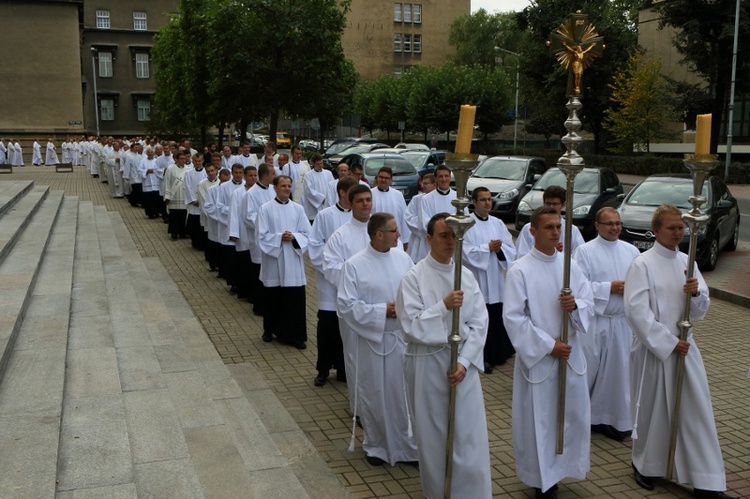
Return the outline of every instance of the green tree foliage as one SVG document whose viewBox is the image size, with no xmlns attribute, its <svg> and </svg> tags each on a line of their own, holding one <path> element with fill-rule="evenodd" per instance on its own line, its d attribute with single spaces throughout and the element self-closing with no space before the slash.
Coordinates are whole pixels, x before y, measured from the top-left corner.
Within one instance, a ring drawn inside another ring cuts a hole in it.
<svg viewBox="0 0 750 499">
<path fill-rule="evenodd" d="M 465 14 L 457 18 L 452 22 L 449 35 L 449 43 L 456 48 L 455 63 L 459 65 L 472 65 L 477 64 L 490 66 L 495 64 L 497 55 L 494 50 L 495 45 L 514 51 L 518 48 L 522 36 L 517 27 L 516 13 L 499 13 L 491 14 L 482 8 L 471 14 Z"/>
<path fill-rule="evenodd" d="M 546 46 L 550 34 L 566 20 L 569 14 L 581 10 L 595 26 L 599 34 L 603 36 L 606 47 L 603 56 L 595 61 L 586 71 L 583 78 L 583 107 L 580 115 L 585 129 L 593 133 L 596 151 L 602 149 L 606 142 L 604 123 L 610 103 L 610 83 L 612 78 L 626 64 L 629 53 L 637 46 L 637 31 L 633 16 L 641 2 L 640 0 L 619 0 L 615 2 L 608 0 L 537 0 L 524 10 L 519 17 L 519 29 L 528 31 L 528 35 L 521 50 L 524 56 L 522 67 L 525 85 L 526 100 L 534 115 L 550 106 L 558 106 L 565 112 L 567 73 L 557 62 Z"/>
<path fill-rule="evenodd" d="M 634 52 L 629 58 L 627 66 L 617 74 L 611 84 L 611 100 L 614 106 L 607 110 L 607 121 L 605 125 L 612 133 L 619 149 L 624 152 L 632 152 L 634 147 L 640 151 L 650 152 L 650 144 L 652 140 L 669 138 L 675 135 L 664 129 L 663 122 L 675 120 L 676 116 L 673 105 L 674 101 L 673 87 L 667 79 L 660 73 L 662 65 L 659 60 L 645 59 L 639 52 Z"/>
<path fill-rule="evenodd" d="M 710 107 L 701 112 L 712 112 L 711 151 L 715 153 L 718 143 L 720 128 L 727 106 L 731 74 L 736 0 L 670 0 L 653 6 L 661 16 L 660 27 L 669 26 L 676 29 L 676 34 L 673 40 L 675 46 L 689 68 L 704 78 L 708 84 L 710 93 L 713 97 Z M 742 48 L 750 45 L 750 3 L 742 2 L 740 13 L 740 26 L 738 42 L 737 76 L 746 74 L 750 68 L 750 53 Z M 738 91 L 747 91 L 747 80 L 739 77 L 737 81 Z M 687 126 L 694 127 L 694 118 Z"/>
</svg>

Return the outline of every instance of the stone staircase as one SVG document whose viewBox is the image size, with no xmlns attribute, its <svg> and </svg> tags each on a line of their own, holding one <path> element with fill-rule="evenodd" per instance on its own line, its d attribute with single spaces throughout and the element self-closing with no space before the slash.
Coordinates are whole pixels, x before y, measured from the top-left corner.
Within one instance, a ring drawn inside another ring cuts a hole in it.
<svg viewBox="0 0 750 499">
<path fill-rule="evenodd" d="M 0 498 L 146 497 L 163 498 L 345 497 L 347 492 L 249 364 L 225 367 L 189 306 L 158 259 L 141 258 L 119 214 L 28 182 L 0 182 L 0 443 Z M 279 412 L 270 429 L 263 423 L 269 409 Z"/>
</svg>

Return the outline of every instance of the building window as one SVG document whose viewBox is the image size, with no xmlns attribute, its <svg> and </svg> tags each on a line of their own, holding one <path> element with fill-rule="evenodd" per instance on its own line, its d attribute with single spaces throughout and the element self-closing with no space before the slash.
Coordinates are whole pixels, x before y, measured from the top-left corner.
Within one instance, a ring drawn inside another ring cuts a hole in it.
<svg viewBox="0 0 750 499">
<path fill-rule="evenodd" d="M 109 78 L 113 76 L 113 61 L 112 52 L 105 52 L 101 51 L 98 53 L 99 69 L 99 77 L 105 78 Z"/>
<path fill-rule="evenodd" d="M 100 99 L 100 117 L 102 121 L 114 121 L 115 112 L 114 111 L 114 99 Z"/>
<path fill-rule="evenodd" d="M 413 40 L 412 49 L 413 53 L 421 53 L 422 49 L 422 35 L 420 34 L 414 34 L 413 36 Z"/>
<path fill-rule="evenodd" d="M 137 12 L 133 12 L 133 21 L 134 25 L 133 29 L 143 31 L 147 30 L 147 16 L 146 12 L 139 12 L 135 11 Z"/>
<path fill-rule="evenodd" d="M 137 119 L 142 122 L 146 121 L 150 121 L 150 100 L 146 98 L 138 98 L 137 101 Z"/>
<path fill-rule="evenodd" d="M 413 23 L 417 23 L 418 24 L 422 22 L 422 5 L 420 4 L 413 4 L 412 7 L 412 13 Z"/>
<path fill-rule="evenodd" d="M 394 6 L 394 22 L 402 22 L 402 4 L 400 3 L 395 3 Z"/>
<path fill-rule="evenodd" d="M 398 65 L 394 67 L 394 76 L 397 77 L 397 78 L 402 76 L 403 74 L 403 66 L 399 65 Z"/>
<path fill-rule="evenodd" d="M 149 54 L 144 52 L 139 52 L 135 54 L 135 58 L 136 78 L 143 79 L 149 78 Z"/>
<path fill-rule="evenodd" d="M 411 23 L 412 21 L 412 5 L 410 4 L 403 4 L 403 21 L 406 23 Z"/>
<path fill-rule="evenodd" d="M 110 29 L 110 14 L 109 10 L 96 10 L 96 27 L 99 29 Z"/>
<path fill-rule="evenodd" d="M 395 33 L 394 36 L 394 52 L 401 52 L 402 50 L 402 34 L 400 33 Z"/>
<path fill-rule="evenodd" d="M 411 45 L 412 35 L 410 34 L 404 34 L 403 43 L 403 52 L 411 52 Z"/>
</svg>

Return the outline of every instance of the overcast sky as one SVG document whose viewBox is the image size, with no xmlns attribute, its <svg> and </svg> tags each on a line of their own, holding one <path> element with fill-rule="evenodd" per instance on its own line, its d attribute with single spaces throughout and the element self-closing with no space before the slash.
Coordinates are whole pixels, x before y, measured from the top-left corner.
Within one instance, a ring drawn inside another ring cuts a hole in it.
<svg viewBox="0 0 750 499">
<path fill-rule="evenodd" d="M 529 5 L 530 1 L 528 0 L 471 0 L 471 10 L 474 12 L 482 8 L 491 13 L 496 11 L 500 12 L 519 11 Z"/>
</svg>

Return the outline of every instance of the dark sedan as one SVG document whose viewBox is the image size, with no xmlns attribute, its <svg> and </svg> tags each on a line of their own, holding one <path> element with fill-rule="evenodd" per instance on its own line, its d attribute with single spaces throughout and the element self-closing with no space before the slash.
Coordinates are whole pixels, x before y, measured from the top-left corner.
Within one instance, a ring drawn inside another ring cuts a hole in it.
<svg viewBox="0 0 750 499">
<path fill-rule="evenodd" d="M 604 167 L 586 167 L 576 176 L 574 185 L 573 216 L 573 222 L 579 229 L 584 239 L 588 241 L 596 236 L 596 230 L 594 226 L 595 216 L 598 210 L 606 206 L 617 207 L 620 202 L 617 196 L 623 193 L 623 187 L 614 171 Z M 516 215 L 516 227 L 519 231 L 529 220 L 534 210 L 542 205 L 543 201 L 542 196 L 545 189 L 550 186 L 555 185 L 566 188 L 566 179 L 564 173 L 556 166 L 546 171 L 519 203 Z M 566 202 L 566 209 L 570 207 Z"/>
<path fill-rule="evenodd" d="M 651 217 L 656 207 L 662 204 L 673 204 L 685 212 L 693 208 L 687 198 L 693 194 L 693 182 L 688 174 L 682 175 L 653 175 L 640 182 L 624 199 L 619 209 L 623 225 L 621 239 L 635 245 L 641 252 L 653 246 L 655 238 L 651 228 Z M 731 251 L 736 249 L 739 237 L 740 214 L 737 201 L 731 194 L 726 185 L 720 177 L 710 176 L 705 181 L 702 194 L 707 200 L 700 210 L 710 216 L 709 223 L 698 231 L 697 238 L 696 260 L 701 270 L 713 270 L 717 263 L 719 252 L 723 249 Z M 687 230 L 679 249 L 687 254 L 689 247 L 689 231 Z"/>
<path fill-rule="evenodd" d="M 421 192 L 421 185 L 422 179 L 426 174 L 433 173 L 436 167 L 444 163 L 448 151 L 440 150 L 433 151 L 427 150 L 408 150 L 400 152 L 400 153 L 415 166 L 416 169 L 419 176 L 419 189 Z"/>
<path fill-rule="evenodd" d="M 361 164 L 367 181 L 371 186 L 375 186 L 375 178 L 380 168 L 386 166 L 391 168 L 393 172 L 393 178 L 392 187 L 402 193 L 407 203 L 417 194 L 418 174 L 414 166 L 400 154 L 394 153 L 380 153 L 376 151 L 371 153 L 357 153 L 345 156 L 342 161 L 350 165 L 357 163 Z"/>
<path fill-rule="evenodd" d="M 380 149 L 390 147 L 386 144 L 382 143 L 370 143 L 352 142 L 350 143 L 341 143 L 342 149 L 338 152 L 331 155 L 324 156 L 324 167 L 331 170 L 335 170 L 342 157 L 357 153 L 365 153 Z M 337 145 L 335 145 L 328 149 L 330 151 Z"/>
<path fill-rule="evenodd" d="M 547 169 L 544 159 L 535 157 L 509 156 L 494 156 L 487 159 L 481 163 L 468 180 L 467 187 L 469 194 L 476 188 L 481 186 L 490 189 L 493 204 L 490 214 L 508 222 L 512 221 L 520 201 L 531 188 L 533 184 Z"/>
</svg>

